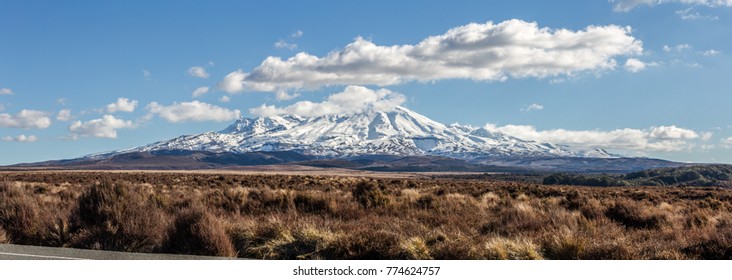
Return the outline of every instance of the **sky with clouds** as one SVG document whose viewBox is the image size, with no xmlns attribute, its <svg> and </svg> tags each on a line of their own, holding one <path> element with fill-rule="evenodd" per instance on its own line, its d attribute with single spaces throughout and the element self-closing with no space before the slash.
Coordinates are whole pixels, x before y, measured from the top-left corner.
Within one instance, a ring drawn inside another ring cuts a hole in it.
<svg viewBox="0 0 732 280">
<path fill-rule="evenodd" d="M 442 123 L 455 123 L 504 132 L 523 139 L 593 148 L 601 147 L 625 155 L 655 157 L 679 161 L 732 163 L 732 78 L 732 0 L 518 1 L 370 1 L 366 3 L 335 1 L 269 1 L 255 4 L 238 1 L 121 1 L 114 3 L 94 1 L 0 1 L 0 153 L 0 164 L 71 158 L 93 153 L 128 148 L 182 135 L 221 130 L 237 118 L 289 114 L 308 116 L 355 113 L 404 106 Z"/>
</svg>

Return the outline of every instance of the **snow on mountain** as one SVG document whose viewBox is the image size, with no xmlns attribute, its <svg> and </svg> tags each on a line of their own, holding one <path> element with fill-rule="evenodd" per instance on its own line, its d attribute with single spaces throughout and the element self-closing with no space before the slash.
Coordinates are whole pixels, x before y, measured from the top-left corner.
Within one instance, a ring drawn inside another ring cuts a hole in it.
<svg viewBox="0 0 732 280">
<path fill-rule="evenodd" d="M 355 114 L 329 115 L 305 118 L 293 115 L 250 118 L 242 118 L 223 130 L 195 135 L 187 135 L 139 147 L 97 156 L 105 156 L 129 152 L 143 152 L 161 150 L 202 150 L 214 152 L 229 152 L 240 153 L 260 151 L 295 151 L 309 155 L 329 157 L 345 157 L 361 155 L 401 155 L 406 156 L 429 155 L 468 159 L 487 157 L 612 157 L 606 151 L 599 149 L 587 152 L 572 151 L 568 147 L 545 143 L 526 141 L 495 131 L 458 125 L 444 125 L 403 107 L 397 107 L 390 112 L 372 111 Z"/>
</svg>

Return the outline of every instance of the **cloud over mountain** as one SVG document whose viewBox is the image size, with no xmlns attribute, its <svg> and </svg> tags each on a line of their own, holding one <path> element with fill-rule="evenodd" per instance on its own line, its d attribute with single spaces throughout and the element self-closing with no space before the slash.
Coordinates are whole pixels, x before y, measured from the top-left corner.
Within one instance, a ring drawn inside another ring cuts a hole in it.
<svg viewBox="0 0 732 280">
<path fill-rule="evenodd" d="M 708 140 L 711 135 L 673 126 L 660 126 L 643 129 L 637 129 L 625 128 L 608 131 L 594 130 L 573 130 L 561 129 L 537 130 L 534 126 L 524 125 L 510 125 L 498 126 L 494 124 L 488 124 L 484 127 L 491 131 L 496 131 L 508 134 L 526 140 L 554 143 L 586 148 L 600 148 L 612 150 L 626 150 L 646 152 L 655 151 L 678 151 L 690 148 L 692 144 L 689 140 L 697 139 Z"/>
<path fill-rule="evenodd" d="M 511 78 L 540 78 L 574 74 L 578 72 L 614 69 L 617 65 L 616 57 L 642 53 L 642 42 L 631 36 L 631 28 L 613 25 L 601 26 L 589 26 L 581 30 L 555 29 L 539 27 L 537 23 L 513 19 L 498 23 L 473 23 L 453 28 L 441 35 L 431 36 L 414 45 L 402 45 L 382 46 L 360 37 L 343 48 L 321 57 L 302 52 L 286 59 L 270 56 L 250 72 L 239 70 L 230 73 L 219 83 L 219 87 L 227 92 L 256 91 L 276 92 L 280 90 L 301 89 L 313 89 L 331 85 L 376 85 L 381 86 L 394 85 L 412 81 L 433 81 L 447 79 L 468 79 L 478 81 L 499 81 Z"/>
<path fill-rule="evenodd" d="M 368 88 L 360 86 L 348 86 L 341 92 L 330 95 L 326 100 L 321 102 L 301 101 L 285 107 L 277 107 L 273 105 L 263 105 L 249 110 L 250 114 L 261 116 L 286 115 L 296 115 L 308 117 L 337 114 L 348 114 L 365 112 L 370 110 L 377 111 L 391 111 L 404 102 L 405 98 L 404 96 L 386 89 L 372 90 Z"/>
<path fill-rule="evenodd" d="M 175 103 L 171 105 L 161 105 L 156 102 L 153 102 L 147 105 L 147 108 L 151 114 L 155 114 L 169 122 L 176 123 L 195 121 L 229 121 L 240 117 L 240 110 L 232 110 L 214 105 L 198 101 L 187 102 Z"/>
</svg>

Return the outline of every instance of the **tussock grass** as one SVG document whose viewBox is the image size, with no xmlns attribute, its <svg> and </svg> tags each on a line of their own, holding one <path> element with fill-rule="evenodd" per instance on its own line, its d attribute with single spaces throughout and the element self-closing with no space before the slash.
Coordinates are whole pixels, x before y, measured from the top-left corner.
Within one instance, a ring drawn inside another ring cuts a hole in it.
<svg viewBox="0 0 732 280">
<path fill-rule="evenodd" d="M 507 182 L 484 179 L 403 179 L 313 176 L 157 173 L 58 172 L 0 172 L 0 242 L 141 252 L 163 252 L 265 259 L 732 259 L 732 190 L 706 187 L 691 188 L 543 186 L 530 183 Z"/>
</svg>

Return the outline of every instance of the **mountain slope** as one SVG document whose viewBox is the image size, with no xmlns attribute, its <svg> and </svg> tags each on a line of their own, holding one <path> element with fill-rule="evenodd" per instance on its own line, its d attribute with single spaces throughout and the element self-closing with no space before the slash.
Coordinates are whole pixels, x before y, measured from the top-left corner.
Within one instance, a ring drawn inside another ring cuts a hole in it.
<svg viewBox="0 0 732 280">
<path fill-rule="evenodd" d="M 375 111 L 349 115 L 329 115 L 307 118 L 291 115 L 240 119 L 225 129 L 218 132 L 211 132 L 195 135 L 187 135 L 131 149 L 92 156 L 92 158 L 107 157 L 130 152 L 145 152 L 165 150 L 181 150 L 240 153 L 282 151 L 294 151 L 310 156 L 329 158 L 345 158 L 363 155 L 430 156 L 448 157 L 468 160 L 489 157 L 611 157 L 608 153 L 602 150 L 597 150 L 586 153 L 571 151 L 567 147 L 546 143 L 526 141 L 502 133 L 494 132 L 485 129 L 456 125 L 445 125 L 402 107 L 398 107 L 389 112 Z"/>
</svg>

